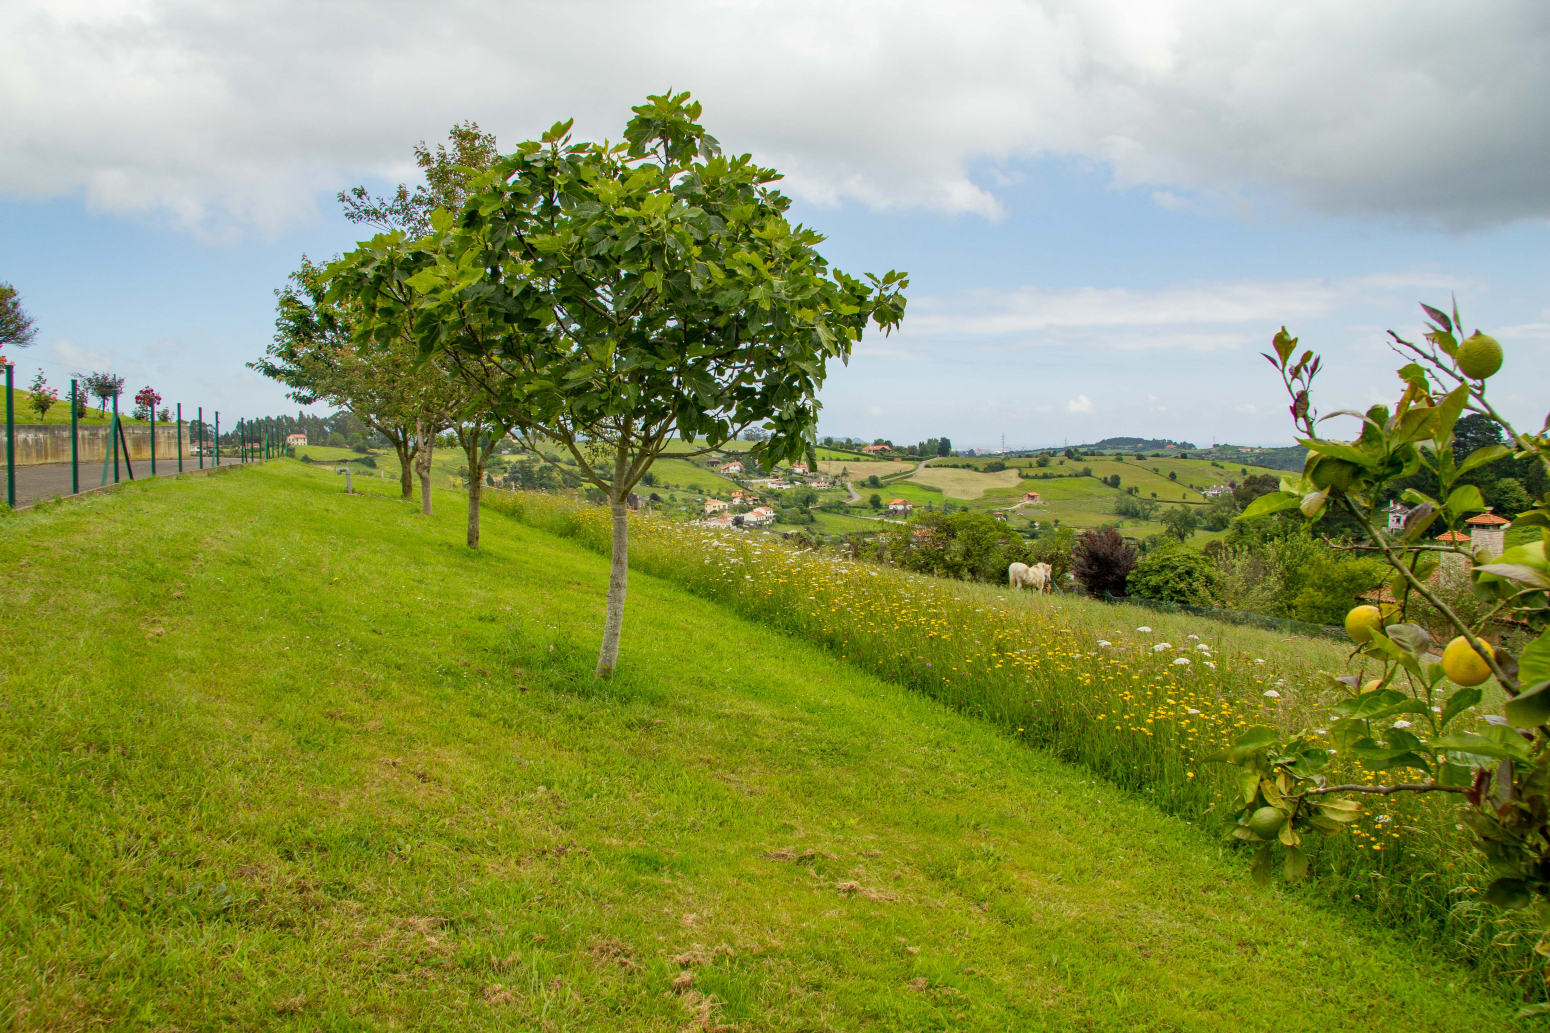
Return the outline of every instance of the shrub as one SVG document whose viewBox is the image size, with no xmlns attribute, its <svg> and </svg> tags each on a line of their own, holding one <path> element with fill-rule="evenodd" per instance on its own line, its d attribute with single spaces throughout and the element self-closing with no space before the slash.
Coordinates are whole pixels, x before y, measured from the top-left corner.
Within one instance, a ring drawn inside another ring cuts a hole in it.
<svg viewBox="0 0 1550 1033">
<path fill-rule="evenodd" d="M 1142 520 L 1150 520 L 1155 517 L 1160 507 L 1155 499 L 1143 499 L 1132 496 L 1125 496 L 1115 500 L 1113 511 L 1118 516 Z"/>
<path fill-rule="evenodd" d="M 983 466 L 983 472 L 991 473 L 1003 471 L 1007 468 L 1005 463 L 1000 460 L 994 460 Z"/>
<path fill-rule="evenodd" d="M 1157 549 L 1130 572 L 1126 582 L 1128 593 L 1140 598 L 1204 606 L 1214 605 L 1215 597 L 1214 590 L 1221 576 L 1215 565 L 1203 554 L 1186 550 L 1177 545 Z"/>
<path fill-rule="evenodd" d="M 1225 493 L 1216 497 L 1206 506 L 1203 524 L 1207 530 L 1218 531 L 1227 528 L 1240 510 L 1236 499 L 1232 493 Z"/>
<path fill-rule="evenodd" d="M 1078 537 L 1071 558 L 1072 572 L 1091 596 L 1100 597 L 1106 592 L 1116 595 L 1125 594 L 1127 577 L 1137 564 L 1137 550 L 1111 526 L 1088 531 Z"/>
</svg>

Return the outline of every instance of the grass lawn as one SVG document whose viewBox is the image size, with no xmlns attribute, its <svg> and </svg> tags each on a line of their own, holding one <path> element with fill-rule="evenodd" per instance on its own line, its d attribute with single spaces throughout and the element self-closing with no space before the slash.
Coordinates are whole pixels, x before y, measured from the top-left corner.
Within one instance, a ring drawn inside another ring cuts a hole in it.
<svg viewBox="0 0 1550 1033">
<path fill-rule="evenodd" d="M 134 485 L 0 521 L 0 598 L 10 614 L 0 695 L 1 1024 L 10 1029 L 700 1029 L 1477 1030 L 1505 1029 L 1511 1007 L 1397 937 L 1250 882 L 1212 838 L 993 730 L 660 581 L 634 575 L 619 679 L 602 687 L 589 679 L 607 573 L 603 558 L 490 513 L 479 553 L 462 547 L 461 498 L 445 492 L 430 520 L 368 479 L 366 495 L 345 496 L 330 473 L 283 461 L 206 477 Z"/>
<path fill-rule="evenodd" d="M 684 459 L 661 458 L 653 462 L 652 471 L 660 486 L 643 488 L 648 492 L 653 490 L 661 492 L 664 484 L 672 486 L 666 490 L 680 491 L 685 490 L 702 495 L 725 499 L 736 484 L 728 479 Z"/>
<path fill-rule="evenodd" d="M 340 463 L 363 460 L 368 457 L 349 448 L 315 445 L 297 446 L 295 450 L 297 459 L 307 458 L 316 463 Z M 433 452 L 433 472 L 438 475 L 444 474 L 449 475 L 459 466 L 467 464 L 461 450 L 445 450 L 439 449 Z M 393 451 L 376 450 L 369 454 L 381 468 L 389 469 L 396 477 L 399 467 L 397 455 Z"/>
<path fill-rule="evenodd" d="M 12 389 L 13 418 L 17 424 L 48 425 L 70 424 L 70 408 L 68 400 L 68 379 L 61 389 L 61 397 L 49 410 L 46 416 L 40 418 L 29 399 L 29 393 L 20 383 Z M 100 409 L 89 399 L 85 415 L 79 418 L 80 425 L 100 425 L 111 422 L 112 414 L 111 405 L 106 410 Z M 148 422 L 134 419 L 125 411 L 120 413 L 120 422 L 126 425 L 140 425 Z M 120 398 L 120 404 L 133 409 L 132 395 Z M 18 361 L 15 377 L 20 379 L 25 364 Z M 0 392 L 4 391 L 3 378 L 0 378 Z M 0 421 L 5 415 L 0 410 Z M 184 418 L 192 418 L 190 413 Z"/>
<path fill-rule="evenodd" d="M 821 533 L 830 534 L 845 534 L 857 532 L 874 532 L 886 528 L 882 522 L 851 515 L 832 513 L 816 509 L 809 510 L 815 518 L 815 525 L 809 525 Z M 868 508 L 865 512 L 872 512 Z"/>
<path fill-rule="evenodd" d="M 860 494 L 862 501 L 851 505 L 864 507 L 871 495 L 878 494 L 885 505 L 895 498 L 903 498 L 922 509 L 929 503 L 939 510 L 947 498 L 943 492 L 931 490 L 923 485 L 910 483 L 911 479 L 902 479 L 883 483 L 880 487 L 872 487 L 860 482 L 854 484 L 855 490 Z"/>
</svg>

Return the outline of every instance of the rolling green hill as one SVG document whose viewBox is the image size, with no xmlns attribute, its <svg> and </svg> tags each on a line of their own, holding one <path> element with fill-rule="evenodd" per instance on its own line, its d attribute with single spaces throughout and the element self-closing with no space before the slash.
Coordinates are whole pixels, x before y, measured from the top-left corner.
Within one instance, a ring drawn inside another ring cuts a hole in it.
<svg viewBox="0 0 1550 1033">
<path fill-rule="evenodd" d="M 0 868 L 5 874 L 0 946 L 0 1019 L 9 1029 L 674 1029 L 1499 1030 L 1511 1008 L 1404 941 L 1274 890 L 1258 892 L 1212 838 L 974 721 L 648 576 L 633 576 L 620 678 L 602 686 L 590 680 L 607 562 L 575 546 L 489 513 L 480 552 L 463 548 L 460 497 L 443 494 L 431 519 L 369 480 L 366 495 L 346 496 L 329 473 L 286 461 L 201 478 L 139 484 L 0 521 L 0 602 L 12 615 L 0 688 Z"/>
</svg>

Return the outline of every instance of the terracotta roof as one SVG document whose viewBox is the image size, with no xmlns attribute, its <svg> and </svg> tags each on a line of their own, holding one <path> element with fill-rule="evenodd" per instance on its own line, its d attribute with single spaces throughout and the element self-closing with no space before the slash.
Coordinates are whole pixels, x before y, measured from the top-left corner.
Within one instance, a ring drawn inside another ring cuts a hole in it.
<svg viewBox="0 0 1550 1033">
<path fill-rule="evenodd" d="M 1498 516 L 1493 513 L 1488 512 L 1468 519 L 1466 523 L 1477 526 L 1496 526 L 1509 524 L 1511 521 Z"/>
<path fill-rule="evenodd" d="M 908 506 L 912 504 L 908 500 L 900 498 L 896 498 L 891 501 L 889 505 L 894 506 L 903 505 Z"/>
<path fill-rule="evenodd" d="M 1470 536 L 1460 531 L 1450 531 L 1436 537 L 1436 540 L 1442 542 L 1467 542 L 1471 540 Z"/>
</svg>

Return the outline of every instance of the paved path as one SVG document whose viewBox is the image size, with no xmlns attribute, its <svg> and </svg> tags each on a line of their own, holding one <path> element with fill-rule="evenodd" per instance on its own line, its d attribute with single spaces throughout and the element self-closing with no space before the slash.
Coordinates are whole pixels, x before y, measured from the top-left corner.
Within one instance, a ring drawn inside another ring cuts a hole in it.
<svg viewBox="0 0 1550 1033">
<path fill-rule="evenodd" d="M 71 467 L 68 463 L 18 466 L 16 471 L 17 509 L 26 508 L 39 500 L 71 495 Z M 102 479 L 102 462 L 80 464 L 79 471 L 80 486 L 83 492 L 98 488 Z M 157 459 L 157 475 L 163 477 L 177 474 L 177 459 Z M 134 461 L 134 472 L 138 480 L 150 477 L 150 463 L 148 459 Z M 184 472 L 198 472 L 198 457 L 184 458 Z M 120 462 L 120 483 L 128 482 L 130 478 L 126 464 Z M 237 465 L 236 458 L 222 456 L 222 466 Z M 205 457 L 206 468 L 213 468 L 213 457 Z M 108 472 L 108 485 L 113 484 L 111 466 Z M 0 502 L 4 501 L 3 486 L 0 486 Z M 4 476 L 3 463 L 0 463 L 0 476 Z"/>
</svg>

